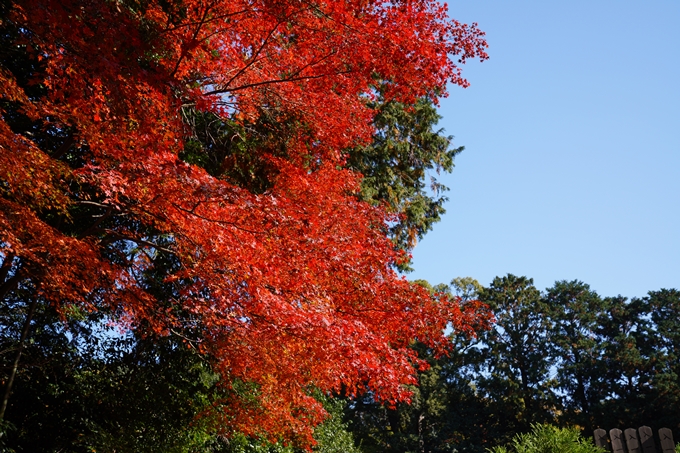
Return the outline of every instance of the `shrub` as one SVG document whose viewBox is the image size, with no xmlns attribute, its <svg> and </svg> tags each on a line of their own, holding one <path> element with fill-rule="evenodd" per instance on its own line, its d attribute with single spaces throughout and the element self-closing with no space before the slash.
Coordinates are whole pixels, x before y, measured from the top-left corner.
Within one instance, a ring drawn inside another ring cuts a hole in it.
<svg viewBox="0 0 680 453">
<path fill-rule="evenodd" d="M 579 431 L 574 428 L 559 428 L 549 425 L 536 424 L 532 426 L 532 431 L 529 433 L 516 435 L 514 439 L 506 446 L 500 446 L 487 450 L 491 453 L 604 453 L 605 450 L 594 445 L 591 439 L 586 439 L 582 438 Z"/>
</svg>

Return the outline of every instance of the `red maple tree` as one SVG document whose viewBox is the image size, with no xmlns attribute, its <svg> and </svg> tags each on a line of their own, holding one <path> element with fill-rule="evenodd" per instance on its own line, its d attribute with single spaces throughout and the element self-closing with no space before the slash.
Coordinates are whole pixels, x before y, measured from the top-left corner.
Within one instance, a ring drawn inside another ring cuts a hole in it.
<svg viewBox="0 0 680 453">
<path fill-rule="evenodd" d="M 444 93 L 448 82 L 466 86 L 458 65 L 470 57 L 486 58 L 483 32 L 448 18 L 445 6 L 429 0 L 397 1 L 340 0 L 328 2 L 297 0 L 21 0 L 3 4 L 1 31 L 11 45 L 0 52 L 0 252 L 3 256 L 1 298 L 20 286 L 31 288 L 34 303 L 52 304 L 62 311 L 73 305 L 112 312 L 119 322 L 142 323 L 159 333 L 198 330 L 198 348 L 212 356 L 233 399 L 219 406 L 225 425 L 248 434 L 266 433 L 290 439 L 309 439 L 309 427 L 323 418 L 323 409 L 310 395 L 310 389 L 353 394 L 371 390 L 380 401 L 395 402 L 409 398 L 403 385 L 413 383 L 414 368 L 423 365 L 408 346 L 417 339 L 442 352 L 449 344 L 443 333 L 448 323 L 465 332 L 484 321 L 484 312 L 409 283 L 393 269 L 404 257 L 387 238 L 386 225 L 392 220 L 384 211 L 357 200 L 360 176 L 343 168 L 345 149 L 371 140 L 371 117 L 366 104 L 379 86 L 385 97 L 407 102 Z M 263 147 L 251 151 L 267 168 L 267 189 L 257 192 L 181 157 L 190 135 L 186 112 L 199 112 L 247 126 L 271 114 L 294 122 L 282 154 Z M 148 274 L 163 269 L 163 295 L 148 285 Z M 172 257 L 175 266 L 160 266 L 162 258 Z"/>
</svg>

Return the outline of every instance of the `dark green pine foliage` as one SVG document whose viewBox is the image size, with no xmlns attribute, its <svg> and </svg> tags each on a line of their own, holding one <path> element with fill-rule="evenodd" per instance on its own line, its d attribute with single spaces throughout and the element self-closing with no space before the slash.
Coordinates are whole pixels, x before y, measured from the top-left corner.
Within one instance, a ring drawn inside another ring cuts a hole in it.
<svg viewBox="0 0 680 453">
<path fill-rule="evenodd" d="M 599 320 L 599 331 L 603 344 L 604 356 L 600 364 L 604 370 L 607 398 L 602 402 L 600 413 L 596 415 L 597 426 L 606 428 L 651 425 L 657 417 L 651 404 L 653 397 L 652 379 L 656 366 L 655 361 L 654 328 L 651 322 L 648 303 L 645 299 L 632 298 L 629 302 L 626 297 L 618 296 L 605 299 L 606 311 Z"/>
<path fill-rule="evenodd" d="M 489 332 L 482 331 L 474 338 L 452 332 L 451 336 L 453 347 L 449 355 L 439 360 L 446 389 L 447 399 L 447 406 L 444 418 L 444 440 L 451 451 L 470 453 L 485 453 L 487 449 L 494 445 L 499 437 L 503 438 L 507 437 L 507 429 L 499 421 L 498 406 L 495 396 L 486 393 L 484 388 L 480 388 L 480 382 L 487 358 L 483 342 Z M 463 304 L 479 299 L 484 288 L 478 281 L 469 277 L 453 278 L 447 291 L 460 298 Z"/>
<path fill-rule="evenodd" d="M 532 424 L 552 421 L 558 408 L 558 401 L 554 390 L 555 384 L 550 375 L 553 364 L 547 354 L 547 325 L 546 308 L 539 291 L 534 287 L 532 279 L 510 275 L 494 279 L 490 286 L 480 291 L 480 300 L 489 305 L 496 317 L 496 326 L 480 335 L 481 348 L 470 352 L 481 356 L 474 361 L 480 363 L 476 385 L 480 396 L 489 400 L 493 415 L 489 421 L 489 433 L 495 437 L 495 442 L 507 442 L 516 433 L 530 431 Z"/>
<path fill-rule="evenodd" d="M 421 98 L 415 105 L 408 105 L 380 98 L 372 104 L 377 113 L 374 122 L 376 130 L 372 143 L 368 146 L 354 149 L 348 152 L 347 166 L 363 174 L 362 193 L 363 198 L 373 204 L 385 204 L 391 212 L 401 216 L 391 227 L 390 233 L 398 247 L 405 250 L 411 250 L 417 241 L 423 237 L 441 217 L 445 211 L 443 204 L 447 199 L 442 193 L 449 189 L 436 180 L 436 173 L 453 171 L 454 157 L 465 148 L 450 148 L 452 137 L 443 135 L 443 129 L 434 129 L 441 117 L 430 100 Z"/>
<path fill-rule="evenodd" d="M 483 356 L 479 352 L 480 343 L 478 339 L 453 334 L 452 339 L 454 346 L 449 355 L 440 359 L 438 364 L 441 368 L 441 380 L 446 390 L 446 407 L 443 414 L 440 445 L 448 447 L 440 451 L 446 451 L 472 453 L 485 453 L 486 449 L 494 445 L 498 437 L 506 436 L 506 429 L 498 421 L 498 405 L 478 386 L 479 372 L 483 365 Z"/>
<path fill-rule="evenodd" d="M 680 438 L 680 399 L 680 291 L 675 289 L 662 289 L 658 291 L 650 291 L 646 298 L 655 330 L 651 333 L 655 341 L 655 372 L 652 378 L 652 384 L 655 391 L 654 399 L 655 415 L 658 425 L 665 427 L 673 428 L 676 439 Z"/>
<path fill-rule="evenodd" d="M 596 421 L 602 412 L 602 404 L 609 396 L 605 377 L 607 372 L 604 361 L 605 356 L 604 339 L 600 333 L 599 323 L 607 311 L 609 304 L 586 284 L 579 281 L 559 281 L 551 288 L 547 289 L 544 298 L 548 320 L 549 341 L 546 345 L 546 351 L 550 352 L 551 360 L 556 365 L 555 382 L 556 388 L 561 396 L 563 411 L 559 417 L 562 422 L 583 427 L 585 431 L 589 432 L 598 427 Z"/>
</svg>

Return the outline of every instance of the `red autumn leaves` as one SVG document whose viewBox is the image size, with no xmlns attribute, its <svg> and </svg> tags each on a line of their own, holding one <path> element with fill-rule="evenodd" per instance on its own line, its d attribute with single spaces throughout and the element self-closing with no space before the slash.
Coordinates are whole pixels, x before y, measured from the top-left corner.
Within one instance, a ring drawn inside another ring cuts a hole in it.
<svg viewBox="0 0 680 453">
<path fill-rule="evenodd" d="M 321 419 L 323 412 L 309 390 L 356 392 L 370 391 L 388 403 L 409 397 L 403 385 L 413 383 L 413 366 L 420 364 L 409 346 L 416 339 L 442 351 L 448 344 L 443 332 L 448 323 L 465 332 L 485 318 L 475 305 L 462 310 L 457 301 L 433 295 L 397 275 L 391 265 L 403 259 L 386 236 L 387 214 L 356 199 L 360 176 L 343 168 L 345 149 L 371 140 L 371 113 L 365 102 L 380 84 L 386 97 L 408 101 L 445 92 L 446 82 L 467 85 L 453 59 L 486 58 L 483 32 L 447 18 L 443 5 L 429 1 L 192 1 L 156 2 L 33 0 L 13 3 L 1 27 L 13 36 L 16 47 L 3 53 L 0 135 L 0 245 L 4 257 L 16 256 L 16 271 L 41 301 L 65 309 L 69 304 L 110 311 L 114 317 L 164 333 L 179 330 L 193 333 L 202 351 L 211 355 L 232 397 L 219 408 L 227 427 L 249 433 L 267 433 L 292 439 L 309 436 L 309 425 Z M 188 109 L 246 125 L 272 114 L 296 124 L 278 155 L 265 146 L 251 152 L 269 168 L 267 189 L 256 193 L 180 158 L 188 136 L 184 114 Z M 148 282 L 151 274 L 165 287 L 162 292 Z M 255 399 L 243 397 L 249 384 Z"/>
</svg>

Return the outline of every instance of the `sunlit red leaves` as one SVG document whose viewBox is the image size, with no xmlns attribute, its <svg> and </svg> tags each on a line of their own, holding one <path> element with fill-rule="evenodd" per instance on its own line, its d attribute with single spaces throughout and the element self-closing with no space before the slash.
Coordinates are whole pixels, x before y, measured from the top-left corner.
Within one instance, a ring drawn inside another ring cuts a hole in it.
<svg viewBox="0 0 680 453">
<path fill-rule="evenodd" d="M 343 148 L 371 139 L 371 112 L 364 104 L 381 82 L 386 96 L 408 100 L 444 92 L 447 81 L 466 86 L 452 58 L 486 57 L 483 36 L 476 28 L 448 21 L 443 6 L 426 0 L 410 2 L 261 0 L 148 2 L 55 0 L 16 1 L 4 26 L 13 28 L 17 41 L 41 65 L 29 82 L 44 87 L 44 94 L 28 96 L 17 75 L 2 67 L 2 100 L 47 128 L 71 135 L 69 144 L 81 153 L 78 166 L 65 160 L 62 153 L 43 145 L 26 132 L 12 130 L 4 113 L 0 124 L 1 246 L 20 258 L 47 302 L 57 305 L 79 303 L 109 307 L 132 323 L 144 321 L 159 333 L 184 328 L 201 331 L 201 348 L 217 359 L 217 367 L 235 397 L 219 408 L 230 429 L 309 440 L 310 426 L 321 419 L 324 411 L 309 395 L 312 389 L 358 393 L 369 390 L 387 403 L 406 399 L 418 361 L 409 345 L 417 338 L 441 353 L 449 345 L 442 333 L 448 322 L 462 332 L 483 321 L 484 313 L 470 304 L 463 313 L 455 300 L 435 296 L 399 277 L 391 266 L 403 258 L 386 236 L 387 214 L 358 200 L 359 176 L 343 169 Z M 285 158 L 257 150 L 273 169 L 270 189 L 261 194 L 251 193 L 177 158 L 185 143 L 182 107 L 208 111 L 248 123 L 271 111 L 303 124 L 305 130 L 286 142 Z M 182 265 L 165 276 L 165 284 L 175 287 L 171 300 L 158 300 L 140 284 L 139 276 L 152 265 L 155 253 L 172 253 Z M 56 210 L 69 222 L 91 222 L 66 231 L 48 223 L 45 213 Z M 88 203 L 101 210 L 87 218 L 68 218 L 70 211 Z M 153 246 L 153 235 L 171 238 L 167 249 Z"/>
</svg>

